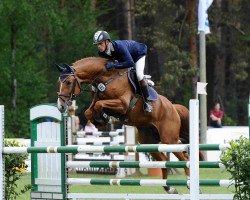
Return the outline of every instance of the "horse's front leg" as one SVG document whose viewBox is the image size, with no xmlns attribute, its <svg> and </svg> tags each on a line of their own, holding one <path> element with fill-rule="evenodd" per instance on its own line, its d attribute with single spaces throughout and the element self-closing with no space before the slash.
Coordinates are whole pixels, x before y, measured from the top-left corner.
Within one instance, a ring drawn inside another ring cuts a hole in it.
<svg viewBox="0 0 250 200">
<path fill-rule="evenodd" d="M 93 100 L 91 104 L 87 110 L 86 110 L 84 114 L 87 120 L 90 120 L 98 129 L 103 128 L 104 128 L 106 124 L 109 120 L 108 115 L 106 119 L 105 120 L 104 116 L 100 115 L 101 114 L 100 112 L 96 112 L 94 109 L 94 104 L 95 106 L 96 101 Z"/>
<path fill-rule="evenodd" d="M 113 99 L 109 100 L 100 100 L 95 103 L 94 108 L 95 111 L 100 112 L 105 108 L 106 109 L 108 109 L 114 112 L 115 113 L 125 114 L 127 110 L 128 106 L 128 104 L 119 99 Z"/>
<path fill-rule="evenodd" d="M 85 116 L 87 120 L 93 121 L 93 107 L 91 108 L 90 106 L 84 113 Z"/>
<path fill-rule="evenodd" d="M 94 110 L 94 106 L 96 102 L 93 98 L 93 101 L 92 101 L 90 106 L 89 107 L 84 113 L 85 116 L 87 120 L 90 120 L 93 124 L 94 120 L 93 114 Z"/>
</svg>

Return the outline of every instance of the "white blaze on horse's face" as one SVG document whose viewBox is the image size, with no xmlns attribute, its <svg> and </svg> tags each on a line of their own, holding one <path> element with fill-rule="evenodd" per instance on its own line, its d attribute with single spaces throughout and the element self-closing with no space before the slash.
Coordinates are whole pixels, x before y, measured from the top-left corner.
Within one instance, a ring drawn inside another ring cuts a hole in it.
<svg viewBox="0 0 250 200">
<path fill-rule="evenodd" d="M 58 110 L 62 113 L 65 113 L 66 112 L 69 105 L 69 101 L 68 103 L 65 102 L 69 100 L 68 97 L 63 97 L 65 96 L 69 96 L 68 93 L 67 87 L 65 87 L 65 83 L 67 81 L 63 81 L 65 82 L 57 81 L 60 83 L 60 88 L 58 94 L 57 106 Z"/>
<path fill-rule="evenodd" d="M 69 107 L 72 103 L 73 98 L 80 93 L 80 88 L 79 84 L 76 84 L 76 80 L 73 76 L 69 75 L 71 76 L 67 76 L 64 80 L 60 81 L 59 80 L 60 85 L 60 89 L 58 93 L 58 95 L 57 106 L 60 112 L 64 113 L 67 111 L 68 105 Z"/>
<path fill-rule="evenodd" d="M 67 106 L 59 97 L 57 100 L 57 107 L 60 112 L 65 112 L 67 109 L 66 105 Z M 61 94 L 62 92 L 62 85 L 64 84 L 59 81 L 60 85 L 60 88 L 58 94 Z"/>
<path fill-rule="evenodd" d="M 60 112 L 63 112 L 64 111 L 64 107 L 61 103 L 60 98 L 58 98 L 57 101 L 57 107 Z"/>
</svg>

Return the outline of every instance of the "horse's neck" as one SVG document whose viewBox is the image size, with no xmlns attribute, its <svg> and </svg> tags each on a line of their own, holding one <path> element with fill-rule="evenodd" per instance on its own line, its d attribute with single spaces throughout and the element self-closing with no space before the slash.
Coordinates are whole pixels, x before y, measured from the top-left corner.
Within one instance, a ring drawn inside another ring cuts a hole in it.
<svg viewBox="0 0 250 200">
<path fill-rule="evenodd" d="M 89 84 L 90 83 L 98 76 L 106 71 L 104 65 L 105 64 L 107 60 L 103 58 L 97 57 L 98 58 L 92 57 L 88 58 L 84 58 L 80 60 L 73 63 L 73 66 L 76 71 L 76 75 L 79 80 L 77 80 L 81 83 L 85 83 Z"/>
<path fill-rule="evenodd" d="M 116 79 L 123 76 L 123 73 L 125 76 L 125 71 L 126 73 L 127 69 L 119 69 L 121 70 L 116 69 L 115 70 L 107 71 L 106 71 L 101 75 L 103 76 L 98 77 L 98 81 L 103 82 L 107 82 L 105 81 L 111 80 L 111 82 Z"/>
<path fill-rule="evenodd" d="M 81 83 L 85 83 L 89 84 L 90 83 L 97 77 L 105 72 L 104 68 L 102 67 L 94 67 L 90 66 L 90 67 L 85 68 L 85 70 L 84 70 L 80 68 L 76 68 L 76 74 L 78 78 L 79 78 Z"/>
</svg>

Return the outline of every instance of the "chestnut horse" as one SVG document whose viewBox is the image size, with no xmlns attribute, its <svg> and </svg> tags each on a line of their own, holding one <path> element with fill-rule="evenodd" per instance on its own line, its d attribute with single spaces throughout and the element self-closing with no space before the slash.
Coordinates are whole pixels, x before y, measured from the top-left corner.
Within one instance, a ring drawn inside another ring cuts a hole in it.
<svg viewBox="0 0 250 200">
<path fill-rule="evenodd" d="M 138 139 L 140 144 L 159 144 L 157 143 L 170 144 L 189 143 L 189 113 L 188 109 L 181 105 L 173 105 L 168 99 L 163 96 L 159 95 L 157 100 L 152 102 L 153 111 L 149 113 L 144 112 L 143 107 L 143 98 L 140 96 L 132 108 L 129 108 L 130 102 L 135 95 L 133 88 L 129 82 L 127 74 L 129 69 L 114 69 L 107 71 L 105 67 L 106 59 L 102 58 L 91 57 L 79 60 L 71 66 L 61 67 L 57 65 L 58 70 L 62 73 L 59 79 L 61 83 L 59 92 L 58 93 L 58 108 L 61 112 L 65 112 L 73 99 L 79 95 L 83 90 L 80 84 L 89 84 L 86 86 L 92 86 L 94 89 L 93 94 L 93 99 L 91 104 L 85 112 L 86 118 L 94 123 L 97 123 L 96 113 L 100 114 L 105 112 L 122 119 L 122 122 L 128 125 L 137 127 L 139 136 Z M 158 161 L 167 161 L 168 159 L 165 153 L 156 152 L 150 154 Z M 186 152 L 173 152 L 176 157 L 181 161 L 188 161 L 188 157 Z M 174 188 L 168 186 L 163 188 L 169 193 L 178 193 Z M 162 179 L 167 179 L 167 169 L 162 168 Z M 189 177 L 189 169 L 185 168 L 186 177 Z"/>
</svg>

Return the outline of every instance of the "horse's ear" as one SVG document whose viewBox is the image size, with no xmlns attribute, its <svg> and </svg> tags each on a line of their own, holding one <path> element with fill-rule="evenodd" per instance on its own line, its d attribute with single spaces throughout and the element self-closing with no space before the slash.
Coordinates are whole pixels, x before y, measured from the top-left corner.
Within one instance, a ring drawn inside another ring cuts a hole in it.
<svg viewBox="0 0 250 200">
<path fill-rule="evenodd" d="M 63 72 L 65 69 L 59 65 L 57 64 L 55 64 L 59 72 Z"/>
<path fill-rule="evenodd" d="M 75 71 L 76 70 L 67 64 L 64 64 L 64 65 L 66 68 L 70 73 L 74 73 Z"/>
</svg>

